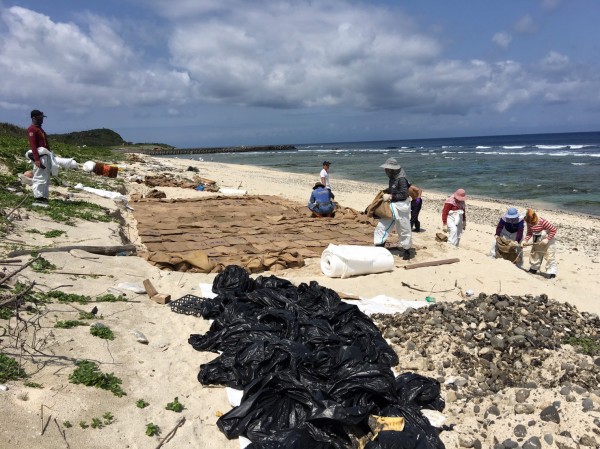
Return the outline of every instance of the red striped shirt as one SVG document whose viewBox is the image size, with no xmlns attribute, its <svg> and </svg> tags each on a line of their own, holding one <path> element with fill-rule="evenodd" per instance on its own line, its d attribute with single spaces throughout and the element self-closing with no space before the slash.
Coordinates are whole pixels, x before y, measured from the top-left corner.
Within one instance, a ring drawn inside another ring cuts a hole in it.
<svg viewBox="0 0 600 449">
<path fill-rule="evenodd" d="M 547 237 L 550 241 L 554 237 L 557 231 L 556 227 L 546 220 L 540 217 L 539 216 L 538 221 L 535 225 L 528 224 L 527 227 L 526 242 L 530 239 L 534 233 L 538 233 L 544 230 L 547 232 Z"/>
</svg>

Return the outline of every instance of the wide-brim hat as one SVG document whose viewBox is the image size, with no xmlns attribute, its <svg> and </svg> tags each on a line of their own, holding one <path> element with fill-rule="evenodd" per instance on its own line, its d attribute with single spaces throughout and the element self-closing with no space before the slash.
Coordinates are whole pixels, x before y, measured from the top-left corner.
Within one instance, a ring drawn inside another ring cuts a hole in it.
<svg viewBox="0 0 600 449">
<path fill-rule="evenodd" d="M 467 197 L 466 193 L 464 189 L 458 189 L 454 194 L 455 199 L 459 201 L 465 201 Z"/>
<path fill-rule="evenodd" d="M 509 207 L 505 215 L 505 218 L 511 219 L 515 219 L 519 217 L 519 215 L 518 210 L 514 207 Z"/>
<path fill-rule="evenodd" d="M 386 169 L 399 170 L 402 168 L 395 158 L 388 158 L 385 164 L 384 164 L 379 167 Z"/>
</svg>

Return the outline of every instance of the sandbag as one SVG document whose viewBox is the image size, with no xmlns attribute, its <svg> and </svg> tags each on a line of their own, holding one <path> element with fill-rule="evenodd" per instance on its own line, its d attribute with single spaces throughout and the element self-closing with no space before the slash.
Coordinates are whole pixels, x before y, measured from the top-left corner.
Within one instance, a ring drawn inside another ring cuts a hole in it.
<svg viewBox="0 0 600 449">
<path fill-rule="evenodd" d="M 349 245 L 338 245 L 330 244 L 323 252 L 321 256 L 321 268 L 323 273 L 329 277 L 339 277 L 344 278 L 357 275 L 378 273 L 394 270 L 394 259 L 392 254 L 386 249 L 382 247 L 357 246 Z"/>
<path fill-rule="evenodd" d="M 365 210 L 365 214 L 369 217 L 378 218 L 393 218 L 391 207 L 389 202 L 383 202 L 383 194 L 386 193 L 384 190 L 378 192 L 373 200 L 369 206 Z"/>
</svg>

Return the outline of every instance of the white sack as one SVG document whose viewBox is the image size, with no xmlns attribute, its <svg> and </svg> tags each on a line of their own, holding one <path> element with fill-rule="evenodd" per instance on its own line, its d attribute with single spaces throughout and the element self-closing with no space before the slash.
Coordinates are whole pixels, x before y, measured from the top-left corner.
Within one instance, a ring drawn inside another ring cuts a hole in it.
<svg viewBox="0 0 600 449">
<path fill-rule="evenodd" d="M 84 171 L 88 172 L 92 172 L 94 170 L 96 163 L 93 161 L 88 161 L 84 163 L 82 167 Z"/>
<path fill-rule="evenodd" d="M 329 277 L 339 277 L 344 278 L 357 275 L 378 273 L 394 270 L 394 258 L 390 251 L 382 247 L 343 245 L 336 245 L 330 244 L 323 252 L 321 258 L 321 269 L 324 274 Z"/>
<path fill-rule="evenodd" d="M 85 186 L 78 184 L 73 188 L 82 190 L 102 197 L 120 201 L 127 202 L 127 197 L 117 192 L 100 189 L 93 188 Z"/>
<path fill-rule="evenodd" d="M 56 162 L 61 168 L 66 169 L 76 169 L 78 168 L 78 164 L 73 158 L 69 158 L 55 157 Z"/>
</svg>

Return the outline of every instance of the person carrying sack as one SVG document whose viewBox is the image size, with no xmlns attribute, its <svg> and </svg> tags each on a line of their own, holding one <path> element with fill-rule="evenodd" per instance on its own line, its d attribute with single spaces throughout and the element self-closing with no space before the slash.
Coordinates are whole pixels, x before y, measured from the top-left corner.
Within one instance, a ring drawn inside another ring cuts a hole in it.
<svg viewBox="0 0 600 449">
<path fill-rule="evenodd" d="M 510 260 L 519 267 L 523 265 L 522 249 L 520 245 L 523 238 L 524 230 L 525 226 L 523 217 L 519 215 L 518 210 L 514 207 L 510 207 L 504 215 L 500 219 L 495 232 L 496 239 L 490 251 L 490 256 L 495 258 L 500 257 Z"/>
<path fill-rule="evenodd" d="M 556 278 L 557 270 L 555 239 L 557 228 L 546 220 L 538 216 L 535 210 L 528 209 L 524 219 L 527 224 L 527 231 L 524 243 L 526 246 L 531 239 L 532 247 L 530 255 L 530 267 L 529 272 L 533 274 L 537 274 L 541 267 L 542 261 L 546 259 L 546 274 L 549 279 Z"/>
<path fill-rule="evenodd" d="M 448 234 L 448 242 L 458 247 L 459 245 L 462 233 L 466 228 L 466 193 L 464 189 L 458 189 L 445 201 L 442 213 L 443 231 Z"/>
<path fill-rule="evenodd" d="M 398 247 L 403 253 L 403 260 L 409 260 L 411 257 L 410 251 L 412 246 L 412 236 L 410 220 L 410 207 L 409 184 L 404 170 L 396 160 L 395 158 L 389 158 L 385 163 L 379 167 L 384 168 L 389 181 L 388 188 L 384 194 L 382 199 L 384 203 L 388 203 L 392 214 L 392 218 L 387 218 L 381 217 L 374 231 L 374 245 L 383 247 L 394 225 L 399 236 L 399 242 Z"/>
</svg>

